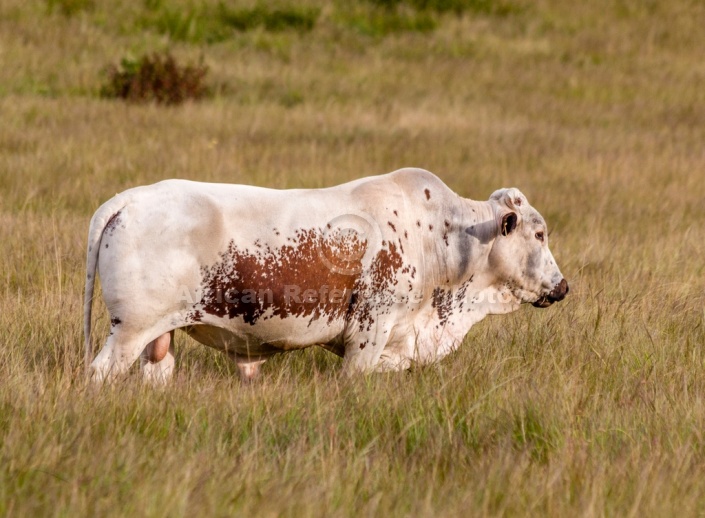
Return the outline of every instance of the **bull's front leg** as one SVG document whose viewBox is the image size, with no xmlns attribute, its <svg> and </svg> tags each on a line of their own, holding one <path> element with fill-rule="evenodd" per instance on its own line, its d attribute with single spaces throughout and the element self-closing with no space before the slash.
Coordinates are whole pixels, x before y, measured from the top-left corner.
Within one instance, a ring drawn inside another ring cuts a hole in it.
<svg viewBox="0 0 705 518">
<path fill-rule="evenodd" d="M 349 375 L 357 373 L 367 373 L 379 371 L 381 361 L 390 338 L 393 325 L 392 319 L 374 318 L 374 323 L 370 326 L 364 326 L 361 332 L 357 323 L 353 326 L 356 330 L 345 337 L 345 350 L 343 362 L 343 372 Z M 401 370 L 385 368 L 381 370 Z"/>
</svg>

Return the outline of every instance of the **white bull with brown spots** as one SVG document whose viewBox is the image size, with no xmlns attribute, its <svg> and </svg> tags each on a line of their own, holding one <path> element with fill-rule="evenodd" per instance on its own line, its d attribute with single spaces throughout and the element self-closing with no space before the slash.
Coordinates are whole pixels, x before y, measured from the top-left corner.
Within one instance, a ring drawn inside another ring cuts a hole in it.
<svg viewBox="0 0 705 518">
<path fill-rule="evenodd" d="M 542 308 L 563 299 L 569 289 L 548 247 L 546 223 L 518 189 L 500 189 L 484 202 L 460 198 L 432 173 L 418 169 L 403 169 L 381 176 L 365 178 L 331 188 L 307 190 L 275 190 L 256 187 L 171 180 L 122 192 L 100 207 L 91 220 L 88 241 L 84 320 L 87 358 L 93 379 L 100 381 L 123 374 L 139 356 L 146 379 L 164 382 L 174 369 L 174 330 L 181 329 L 198 341 L 227 353 L 237 363 L 245 380 L 256 376 L 259 365 L 273 354 L 319 345 L 344 358 L 343 369 L 347 372 L 405 369 L 415 363 L 435 362 L 457 348 L 471 327 L 487 315 L 512 312 L 525 302 Z M 111 331 L 103 350 L 92 360 L 91 311 L 96 269 L 100 272 L 104 299 L 111 318 Z"/>
</svg>

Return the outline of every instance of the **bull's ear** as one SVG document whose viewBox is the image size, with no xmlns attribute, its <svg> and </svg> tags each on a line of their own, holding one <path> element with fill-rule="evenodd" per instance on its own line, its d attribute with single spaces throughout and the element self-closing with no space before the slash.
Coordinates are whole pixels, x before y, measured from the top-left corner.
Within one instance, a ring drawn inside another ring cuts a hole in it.
<svg viewBox="0 0 705 518">
<path fill-rule="evenodd" d="M 501 226 L 501 233 L 503 236 L 507 236 L 516 229 L 518 221 L 518 217 L 516 213 L 512 212 L 509 212 L 502 217 Z"/>
</svg>

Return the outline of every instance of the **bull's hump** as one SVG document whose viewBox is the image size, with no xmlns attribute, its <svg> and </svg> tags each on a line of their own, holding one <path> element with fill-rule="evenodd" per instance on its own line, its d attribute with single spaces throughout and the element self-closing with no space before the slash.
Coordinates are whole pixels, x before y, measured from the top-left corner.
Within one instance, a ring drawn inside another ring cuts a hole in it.
<svg viewBox="0 0 705 518">
<path fill-rule="evenodd" d="M 427 170 L 415 168 L 404 168 L 390 173 L 389 176 L 397 187 L 404 193 L 407 198 L 411 200 L 417 205 L 421 207 L 430 207 L 439 203 L 446 203 L 452 199 L 457 199 L 457 195 L 439 178 L 434 174 Z"/>
</svg>

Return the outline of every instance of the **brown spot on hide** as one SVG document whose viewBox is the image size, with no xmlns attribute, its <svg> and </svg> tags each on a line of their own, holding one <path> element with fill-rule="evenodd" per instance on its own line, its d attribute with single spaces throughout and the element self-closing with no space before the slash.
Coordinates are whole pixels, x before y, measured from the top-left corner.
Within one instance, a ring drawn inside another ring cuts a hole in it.
<svg viewBox="0 0 705 518">
<path fill-rule="evenodd" d="M 396 285 L 398 284 L 397 273 L 402 267 L 403 261 L 394 243 L 389 243 L 388 249 L 382 249 L 377 253 L 364 277 L 359 279 L 354 290 L 365 295 L 358 298 L 354 308 L 351 304 L 351 314 L 358 322 L 360 331 L 369 331 L 375 322 L 374 315 L 390 306 L 393 301 Z"/>
<path fill-rule="evenodd" d="M 390 222 L 388 222 L 388 226 L 390 226 L 395 233 L 396 231 L 396 227 Z"/>
<path fill-rule="evenodd" d="M 393 210 L 393 214 L 396 216 L 398 216 L 398 214 L 397 210 Z"/>
<path fill-rule="evenodd" d="M 443 325 L 447 324 L 448 319 L 452 313 L 453 295 L 451 290 L 446 290 L 440 287 L 436 287 L 433 291 L 432 296 L 432 305 L 437 311 L 440 324 Z"/>
<path fill-rule="evenodd" d="M 336 232 L 325 235 L 317 229 L 297 230 L 293 243 L 275 248 L 257 242 L 258 250 L 252 251 L 241 248 L 231 241 L 216 263 L 209 267 L 205 266 L 201 269 L 203 293 L 200 304 L 203 312 L 220 317 L 236 318 L 240 317 L 252 326 L 261 318 L 311 317 L 312 321 L 324 316 L 331 322 L 345 316 L 348 309 L 348 301 L 359 277 L 367 242 L 354 233 Z M 197 321 L 197 316 L 194 311 L 189 317 Z"/>
<path fill-rule="evenodd" d="M 430 191 L 427 187 L 424 191 L 425 195 L 427 200 L 430 200 L 431 194 L 430 195 Z"/>
<path fill-rule="evenodd" d="M 472 282 L 472 278 L 468 281 L 464 282 L 457 291 L 455 299 L 459 310 L 462 310 L 464 305 L 467 289 L 470 282 Z"/>
<path fill-rule="evenodd" d="M 112 317 L 111 320 L 111 326 L 113 326 L 113 327 L 118 325 L 122 322 L 120 318 L 116 317 Z"/>
<path fill-rule="evenodd" d="M 420 228 L 421 226 L 421 222 L 418 220 L 417 219 L 416 225 Z"/>
<path fill-rule="evenodd" d="M 389 243 L 388 249 L 380 250 L 374 260 L 370 270 L 370 277 L 371 287 L 374 291 L 387 289 L 396 284 L 396 273 L 402 266 L 402 259 L 396 248 L 395 244 Z"/>
<path fill-rule="evenodd" d="M 118 211 L 110 217 L 105 226 L 104 233 L 111 236 L 121 221 L 120 217 L 121 211 Z"/>
<path fill-rule="evenodd" d="M 431 224 L 429 224 L 429 230 L 432 231 L 433 229 L 433 225 Z"/>
<path fill-rule="evenodd" d="M 411 278 L 415 278 L 416 269 L 414 266 L 407 264 L 401 271 L 402 274 L 410 274 Z"/>
</svg>

